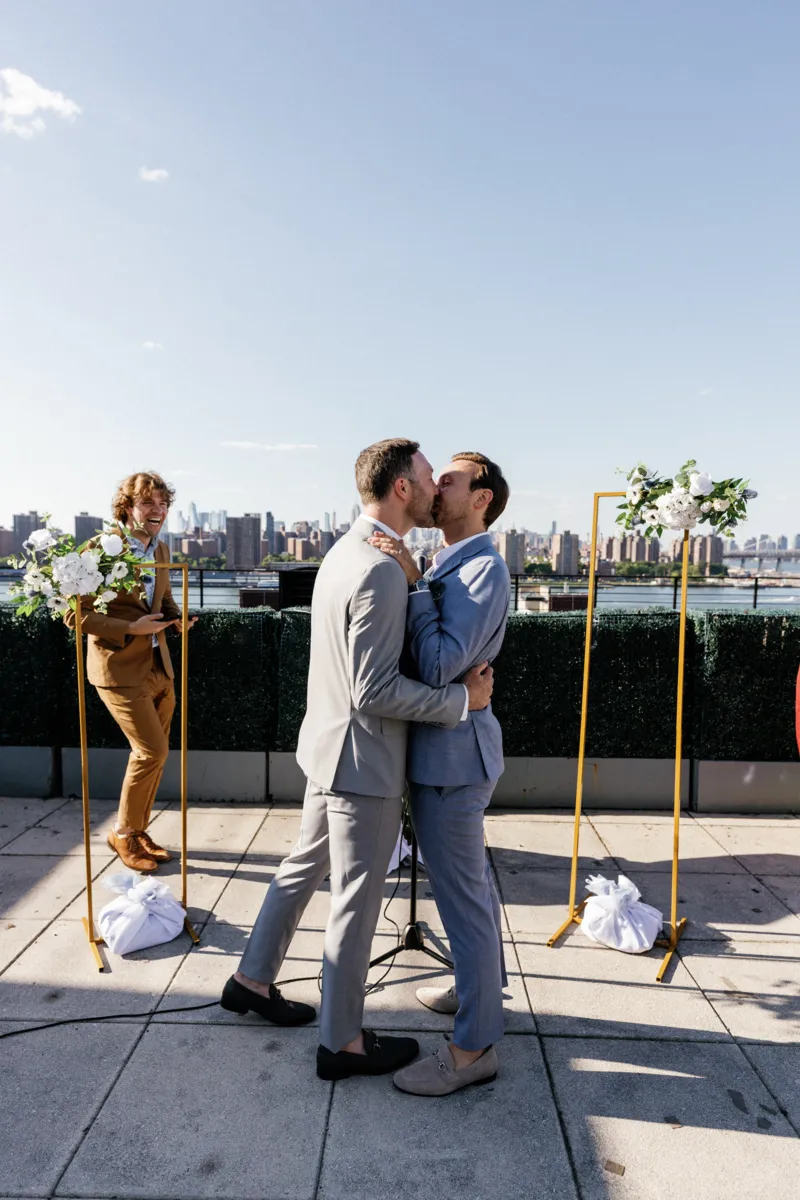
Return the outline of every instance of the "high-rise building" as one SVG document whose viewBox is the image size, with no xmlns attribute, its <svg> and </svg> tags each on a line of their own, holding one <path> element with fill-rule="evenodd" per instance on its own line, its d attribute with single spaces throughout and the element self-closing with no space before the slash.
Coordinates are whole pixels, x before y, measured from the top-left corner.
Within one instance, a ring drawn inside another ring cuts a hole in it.
<svg viewBox="0 0 800 1200">
<path fill-rule="evenodd" d="M 557 522 L 553 521 L 551 525 L 551 537 L 555 536 L 557 532 Z"/>
<path fill-rule="evenodd" d="M 188 519 L 188 529 L 193 530 L 201 527 L 201 523 L 196 505 L 194 501 L 192 501 L 189 506 Z"/>
<path fill-rule="evenodd" d="M 647 543 L 646 556 L 647 563 L 658 563 L 660 560 L 660 540 L 656 537 L 651 537 L 646 539 Z"/>
<path fill-rule="evenodd" d="M 87 512 L 82 512 L 74 517 L 75 527 L 75 536 L 76 542 L 80 545 L 103 529 L 103 521 L 101 517 L 90 516 Z"/>
<path fill-rule="evenodd" d="M 7 557 L 15 553 L 15 542 L 13 530 L 0 525 L 0 557 Z"/>
<path fill-rule="evenodd" d="M 360 504 L 356 502 L 352 507 L 351 512 L 351 527 L 353 523 L 354 524 L 361 514 L 361 509 Z"/>
<path fill-rule="evenodd" d="M 579 536 L 571 533 L 567 530 L 562 534 L 554 533 L 552 537 L 551 550 L 551 561 L 554 574 L 559 575 L 579 575 L 580 561 L 579 555 L 580 545 Z"/>
<path fill-rule="evenodd" d="M 332 547 L 334 543 L 335 537 L 334 533 L 329 529 L 320 531 L 319 540 L 319 553 L 321 557 L 324 557 Z"/>
<path fill-rule="evenodd" d="M 794 538 L 793 547 L 796 550 L 800 550 L 800 534 L 796 534 Z"/>
<path fill-rule="evenodd" d="M 246 513 L 243 517 L 227 518 L 227 535 L 226 568 L 235 570 L 252 569 L 261 563 L 261 518 L 259 513 Z"/>
<path fill-rule="evenodd" d="M 270 548 L 269 553 L 276 553 L 273 548 L 275 537 L 275 520 L 272 512 L 267 510 L 265 514 L 264 540 L 268 541 Z"/>
<path fill-rule="evenodd" d="M 777 540 L 777 550 L 788 550 L 789 546 L 789 541 L 787 535 L 780 535 Z"/>
<path fill-rule="evenodd" d="M 509 573 L 513 575 L 524 573 L 524 554 L 525 534 L 512 529 L 499 535 L 499 552 L 508 567 Z"/>
<path fill-rule="evenodd" d="M 331 518 L 329 513 L 325 512 L 323 516 L 323 521 L 322 530 L 325 532 L 331 532 Z"/>
<path fill-rule="evenodd" d="M 311 531 L 311 523 L 306 520 L 296 521 L 293 527 L 294 534 L 302 538 L 309 538 Z"/>
<path fill-rule="evenodd" d="M 331 522 L 332 520 L 331 529 L 335 532 L 337 528 L 337 518 L 335 510 L 332 514 Z"/>
<path fill-rule="evenodd" d="M 23 543 L 30 537 L 31 533 L 40 528 L 42 523 L 39 514 L 34 510 L 27 513 L 13 515 L 14 553 L 19 553 L 23 551 Z"/>
<path fill-rule="evenodd" d="M 715 535 L 701 535 L 690 538 L 690 560 L 695 565 L 721 564 L 723 560 L 723 539 Z"/>
</svg>

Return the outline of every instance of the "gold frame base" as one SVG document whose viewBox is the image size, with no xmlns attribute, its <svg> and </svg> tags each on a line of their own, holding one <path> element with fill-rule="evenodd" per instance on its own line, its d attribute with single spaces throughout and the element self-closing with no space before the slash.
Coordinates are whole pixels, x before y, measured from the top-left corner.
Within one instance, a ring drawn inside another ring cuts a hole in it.
<svg viewBox="0 0 800 1200">
<path fill-rule="evenodd" d="M 198 945 L 200 942 L 200 937 L 194 929 L 187 916 L 184 920 L 184 927 L 190 938 L 194 946 Z"/>
<path fill-rule="evenodd" d="M 664 982 L 664 976 L 678 947 L 678 943 L 686 928 L 688 922 L 686 917 L 682 917 L 678 921 L 673 932 L 669 940 L 665 939 L 657 939 L 655 945 L 666 949 L 667 951 L 656 977 L 657 982 Z"/>
<path fill-rule="evenodd" d="M 90 948 L 94 957 L 97 968 L 100 972 L 105 971 L 105 964 L 99 952 L 98 946 L 104 944 L 104 939 L 96 935 L 90 928 L 89 923 L 86 917 L 82 917 L 81 922 L 84 928 Z"/>
<path fill-rule="evenodd" d="M 559 940 L 573 924 L 580 924 L 582 920 L 581 914 L 587 902 L 584 898 L 569 917 L 549 939 L 546 944 L 548 948 L 554 948 Z"/>
</svg>

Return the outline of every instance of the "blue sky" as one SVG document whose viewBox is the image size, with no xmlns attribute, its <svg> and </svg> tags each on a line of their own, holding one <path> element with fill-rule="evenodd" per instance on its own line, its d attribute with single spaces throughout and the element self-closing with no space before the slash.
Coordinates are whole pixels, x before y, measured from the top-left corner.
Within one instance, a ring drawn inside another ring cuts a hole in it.
<svg viewBox="0 0 800 1200">
<path fill-rule="evenodd" d="M 9 1 L 0 9 L 0 68 L 16 70 L 62 98 L 37 113 L 46 127 L 29 137 L 28 117 L 8 116 L 9 87 L 0 84 L 0 160 L 0 397 L 3 411 L 0 522 L 36 505 L 66 522 L 80 509 L 104 513 L 116 479 L 150 464 L 175 480 L 179 506 L 271 511 L 287 520 L 348 512 L 355 498 L 351 465 L 364 444 L 395 433 L 417 438 L 436 467 L 460 449 L 481 449 L 502 463 L 514 493 L 505 522 L 588 529 L 593 491 L 617 487 L 614 469 L 642 459 L 670 474 L 690 455 L 714 476 L 747 474 L 759 491 L 748 532 L 800 532 L 798 467 L 800 100 L 797 66 L 800 10 L 794 3 L 580 3 L 344 0 L 208 3 L 119 0 L 114 4 Z"/>
</svg>

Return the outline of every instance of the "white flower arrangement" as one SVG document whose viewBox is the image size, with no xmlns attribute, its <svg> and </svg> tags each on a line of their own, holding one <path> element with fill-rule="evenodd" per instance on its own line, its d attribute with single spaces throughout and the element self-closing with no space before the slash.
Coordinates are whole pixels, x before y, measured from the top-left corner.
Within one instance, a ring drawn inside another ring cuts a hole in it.
<svg viewBox="0 0 800 1200">
<path fill-rule="evenodd" d="M 628 486 L 617 523 L 629 530 L 644 526 L 644 536 L 661 535 L 665 529 L 682 531 L 694 528 L 697 524 L 709 523 L 716 533 L 732 538 L 737 523 L 746 518 L 747 502 L 757 496 L 744 480 L 732 478 L 716 482 L 706 473 L 698 470 L 696 460 L 689 460 L 673 478 L 660 478 L 641 463 L 625 475 Z"/>
<path fill-rule="evenodd" d="M 96 612 L 106 613 L 109 605 L 121 591 L 135 591 L 142 587 L 133 568 L 141 562 L 126 547 L 124 540 L 112 526 L 78 547 L 73 536 L 60 531 L 49 523 L 49 516 L 45 516 L 45 526 L 33 532 L 24 544 L 24 553 L 11 560 L 13 566 L 24 571 L 23 581 L 11 585 L 9 592 L 19 615 L 29 615 L 45 605 L 55 620 L 70 608 L 77 610 L 83 596 L 94 597 L 93 606 Z"/>
</svg>

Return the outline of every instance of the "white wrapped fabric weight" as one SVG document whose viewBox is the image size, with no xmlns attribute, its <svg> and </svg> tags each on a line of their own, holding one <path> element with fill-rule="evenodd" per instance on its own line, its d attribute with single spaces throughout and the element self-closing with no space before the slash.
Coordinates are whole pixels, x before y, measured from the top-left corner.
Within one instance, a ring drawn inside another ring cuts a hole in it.
<svg viewBox="0 0 800 1200">
<path fill-rule="evenodd" d="M 628 953 L 643 953 L 651 949 L 663 925 L 663 914 L 656 908 L 641 902 L 641 895 L 636 885 L 621 873 L 616 883 L 601 876 L 593 876 L 586 880 L 587 890 L 592 894 L 586 903 L 581 916 L 581 929 L 589 939 L 599 944 Z"/>
<path fill-rule="evenodd" d="M 121 955 L 165 943 L 177 937 L 184 925 L 185 912 L 165 883 L 141 876 L 131 870 L 113 874 L 102 880 L 105 887 L 119 894 L 100 910 L 97 920 L 99 930 L 110 951 Z"/>
</svg>

